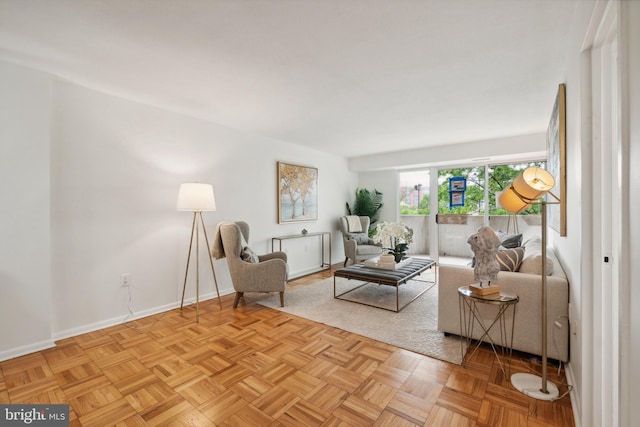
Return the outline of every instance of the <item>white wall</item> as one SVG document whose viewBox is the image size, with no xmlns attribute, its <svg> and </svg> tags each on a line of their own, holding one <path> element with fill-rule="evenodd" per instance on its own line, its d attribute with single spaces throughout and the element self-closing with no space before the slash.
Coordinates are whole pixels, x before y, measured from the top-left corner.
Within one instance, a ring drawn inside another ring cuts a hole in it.
<svg viewBox="0 0 640 427">
<path fill-rule="evenodd" d="M 356 186 L 356 175 L 348 171 L 345 158 L 245 133 L 102 93 L 2 62 L 3 109 L 13 108 L 16 112 L 6 119 L 15 144 L 2 146 L 2 183 L 11 193 L 11 209 L 2 209 L 3 239 L 1 267 L 3 296 L 0 303 L 3 319 L 0 340 L 0 356 L 9 357 L 22 353 L 17 347 L 44 340 L 65 337 L 177 306 L 180 300 L 191 226 L 191 214 L 174 210 L 179 186 L 182 182 L 195 181 L 213 183 L 218 211 L 203 213 L 211 240 L 218 221 L 245 219 L 251 226 L 250 246 L 258 253 L 271 252 L 271 237 L 310 231 L 332 231 L 332 262 L 340 262 L 344 255 L 337 221 Z M 319 221 L 277 225 L 276 165 L 278 160 L 315 167 L 319 170 Z M 316 264 L 313 244 L 294 241 L 288 245 L 292 274 Z M 200 266 L 201 295 L 215 295 L 211 271 L 203 247 Z M 224 259 L 215 263 L 221 293 L 229 293 L 232 289 Z M 120 273 L 131 273 L 131 302 L 126 288 L 120 288 Z M 187 297 L 195 297 L 195 279 L 191 268 Z M 6 327 L 21 319 L 20 332 Z M 24 108 L 16 109 L 17 99 L 24 99 Z M 5 288 L 14 290 L 4 298 Z"/>
<path fill-rule="evenodd" d="M 629 201 L 631 222 L 629 255 L 632 261 L 637 260 L 637 254 L 640 254 L 640 222 L 637 218 L 637 210 L 640 205 L 640 169 L 636 166 L 640 164 L 640 106 L 640 50 L 638 44 L 640 37 L 640 2 L 626 2 L 623 17 L 623 26 L 628 32 L 628 39 L 624 45 L 624 52 L 628 60 L 626 74 L 628 85 L 628 111 L 630 151 L 629 161 L 630 169 L 630 188 Z M 628 408 L 628 412 L 620 418 L 629 425 L 634 421 L 640 419 L 640 405 L 636 404 L 637 398 L 640 394 L 640 365 L 637 361 L 640 353 L 640 293 L 638 282 L 640 278 L 640 262 L 631 262 L 629 294 L 625 295 L 629 316 L 628 325 L 622 324 L 623 334 L 622 339 L 628 351 L 622 365 L 629 370 L 623 379 L 625 387 L 621 391 L 621 396 Z"/>
<path fill-rule="evenodd" d="M 582 134 L 583 123 L 589 116 L 589 111 L 583 112 L 583 86 L 585 79 L 581 74 L 582 45 L 594 5 L 592 1 L 578 4 L 573 25 L 574 30 L 568 42 L 568 54 L 565 68 L 567 133 L 566 145 L 567 177 L 566 203 L 567 207 L 567 237 L 560 237 L 552 228 L 548 229 L 549 238 L 567 275 L 570 285 L 570 319 L 575 333 L 570 333 L 570 360 L 567 366 L 569 379 L 574 389 L 573 393 L 574 415 L 580 421 L 583 402 L 584 379 L 582 375 L 584 358 L 591 356 L 583 353 L 583 334 L 587 329 L 585 325 L 592 320 L 582 317 L 583 308 L 581 304 L 583 291 L 582 287 L 583 257 L 589 256 L 590 246 L 590 239 L 588 230 L 592 213 L 589 196 L 590 186 L 588 179 L 591 161 L 590 150 L 586 149 L 585 144 L 590 145 L 589 137 Z M 587 178 L 587 186 L 583 184 Z"/>
<path fill-rule="evenodd" d="M 50 304 L 51 295 L 50 262 L 49 152 L 49 130 L 50 79 L 47 75 L 5 63 L 0 62 L 0 146 L 0 199 L 2 204 L 0 211 L 0 361 L 8 349 L 18 349 L 22 354 L 52 346 Z"/>
</svg>

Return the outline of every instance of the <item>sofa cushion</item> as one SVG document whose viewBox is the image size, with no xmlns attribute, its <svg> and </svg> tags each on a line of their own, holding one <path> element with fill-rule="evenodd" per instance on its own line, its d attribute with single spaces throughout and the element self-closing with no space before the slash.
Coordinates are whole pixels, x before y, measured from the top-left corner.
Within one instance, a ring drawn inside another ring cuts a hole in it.
<svg viewBox="0 0 640 427">
<path fill-rule="evenodd" d="M 522 244 L 523 234 L 510 234 L 499 231 L 496 233 L 501 242 L 501 246 L 507 249 L 520 247 Z"/>
<path fill-rule="evenodd" d="M 524 273 L 540 275 L 542 274 L 542 247 L 541 240 L 537 237 L 528 240 L 525 244 L 525 251 L 524 258 L 520 266 L 519 272 Z M 546 258 L 546 275 L 553 275 L 554 265 L 553 261 L 548 255 Z"/>
<path fill-rule="evenodd" d="M 369 244 L 369 238 L 367 234 L 363 232 L 357 233 L 347 232 L 345 237 L 350 240 L 355 240 L 359 245 L 362 244 Z"/>
<path fill-rule="evenodd" d="M 500 266 L 500 271 L 507 271 L 514 272 L 519 271 L 520 266 L 522 262 L 525 252 L 525 248 L 521 247 L 517 247 L 517 248 L 501 250 L 496 253 L 496 258 Z"/>
</svg>

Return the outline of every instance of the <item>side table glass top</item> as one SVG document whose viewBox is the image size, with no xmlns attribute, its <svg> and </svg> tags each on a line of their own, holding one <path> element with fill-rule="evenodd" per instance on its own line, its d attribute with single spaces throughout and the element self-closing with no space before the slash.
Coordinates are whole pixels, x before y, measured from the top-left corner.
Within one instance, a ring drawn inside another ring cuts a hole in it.
<svg viewBox="0 0 640 427">
<path fill-rule="evenodd" d="M 484 295 L 480 295 L 473 293 L 469 286 L 462 286 L 458 288 L 459 295 L 469 298 L 472 298 L 481 301 L 485 303 L 494 304 L 507 304 L 514 303 L 518 302 L 519 298 L 518 296 L 509 292 L 502 291 L 502 290 L 498 293 Z"/>
</svg>

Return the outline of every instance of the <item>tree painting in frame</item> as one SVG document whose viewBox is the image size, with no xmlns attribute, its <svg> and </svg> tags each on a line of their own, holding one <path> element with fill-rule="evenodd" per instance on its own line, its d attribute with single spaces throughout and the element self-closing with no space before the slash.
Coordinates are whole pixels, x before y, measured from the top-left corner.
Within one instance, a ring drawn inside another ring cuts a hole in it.
<svg viewBox="0 0 640 427">
<path fill-rule="evenodd" d="M 291 164 L 282 162 L 278 162 L 278 223 L 282 223 L 308 221 L 314 221 L 318 219 L 318 169 L 316 168 Z"/>
<path fill-rule="evenodd" d="M 546 136 L 547 142 L 547 170 L 551 173 L 555 180 L 555 185 L 550 191 L 560 199 L 560 203 L 547 205 L 548 220 L 549 226 L 563 236 L 567 236 L 566 215 L 566 95 L 565 84 L 560 84 L 558 90 Z"/>
</svg>

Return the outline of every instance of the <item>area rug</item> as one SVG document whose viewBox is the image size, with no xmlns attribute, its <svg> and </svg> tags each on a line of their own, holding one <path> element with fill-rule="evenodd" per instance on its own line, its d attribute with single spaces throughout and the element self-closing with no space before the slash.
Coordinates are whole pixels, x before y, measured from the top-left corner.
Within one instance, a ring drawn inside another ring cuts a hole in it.
<svg viewBox="0 0 640 427">
<path fill-rule="evenodd" d="M 400 287 L 400 307 L 429 285 L 430 289 L 398 313 L 343 300 L 335 299 L 333 295 L 333 278 L 329 278 L 285 293 L 285 307 L 280 307 L 279 295 L 275 294 L 257 302 L 258 304 L 341 329 L 431 357 L 457 364 L 461 364 L 461 350 L 459 338 L 453 336 L 445 337 L 443 333 L 437 330 L 437 286 L 413 281 Z M 395 287 L 370 284 L 341 296 L 345 298 L 395 308 L 396 300 Z M 336 277 L 338 295 L 363 283 Z"/>
</svg>

